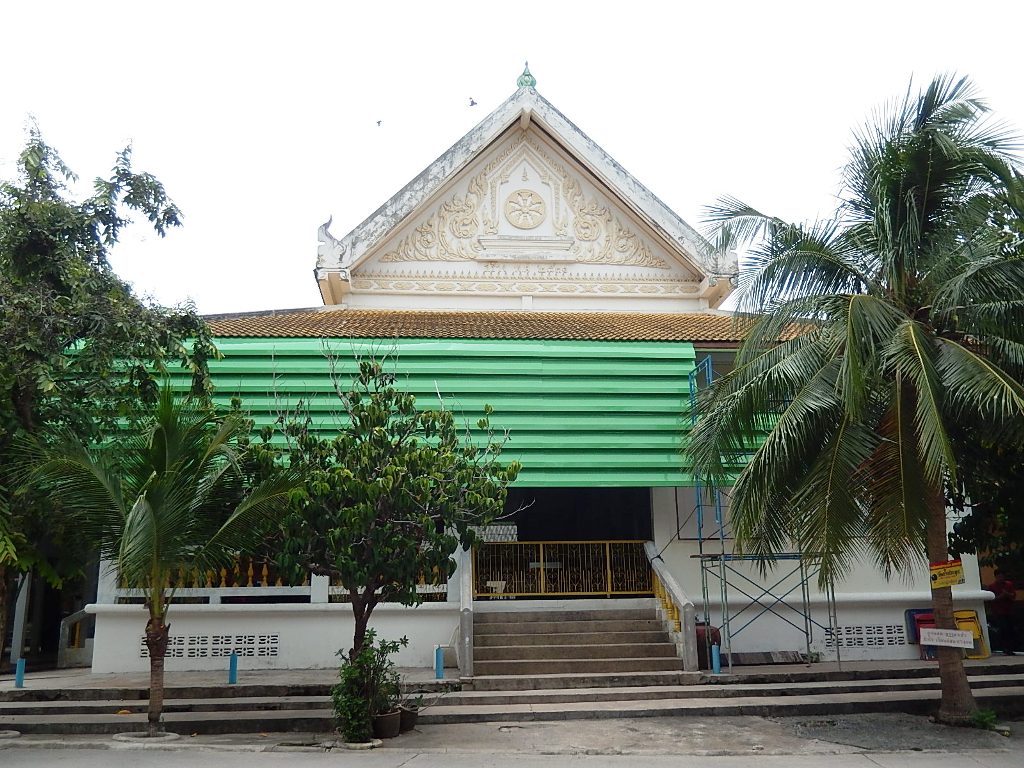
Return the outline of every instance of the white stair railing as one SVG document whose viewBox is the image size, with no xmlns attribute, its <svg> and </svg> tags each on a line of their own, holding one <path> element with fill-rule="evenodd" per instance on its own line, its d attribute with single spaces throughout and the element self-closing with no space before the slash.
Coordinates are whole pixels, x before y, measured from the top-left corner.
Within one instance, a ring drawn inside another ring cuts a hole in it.
<svg viewBox="0 0 1024 768">
<path fill-rule="evenodd" d="M 696 612 L 694 604 L 669 571 L 657 550 L 653 542 L 649 541 L 643 546 L 652 570 L 655 597 L 660 601 L 665 621 L 682 658 L 684 671 L 699 671 L 697 651 L 696 624 Z"/>
</svg>

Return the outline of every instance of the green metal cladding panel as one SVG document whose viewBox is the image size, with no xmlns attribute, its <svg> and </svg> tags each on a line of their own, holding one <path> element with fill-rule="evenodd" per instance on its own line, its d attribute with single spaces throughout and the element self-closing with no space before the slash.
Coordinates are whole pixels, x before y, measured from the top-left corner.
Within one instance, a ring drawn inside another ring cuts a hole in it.
<svg viewBox="0 0 1024 768">
<path fill-rule="evenodd" d="M 329 348 L 342 386 L 347 387 L 359 357 L 375 356 L 397 375 L 397 385 L 414 394 L 422 407 L 437 407 L 439 392 L 448 408 L 463 415 L 473 429 L 486 404 L 493 406 L 492 427 L 511 433 L 502 457 L 521 461 L 523 468 L 517 484 L 524 486 L 670 486 L 691 484 L 692 478 L 682 470 L 679 451 L 690 425 L 688 374 L 695 366 L 695 351 L 691 343 L 518 340 L 243 338 L 223 338 L 216 341 L 225 358 L 210 364 L 218 402 L 225 405 L 237 395 L 258 426 L 273 422 L 278 414 L 301 399 L 308 404 L 315 428 L 326 434 L 335 433 L 339 408 L 330 377 Z"/>
</svg>

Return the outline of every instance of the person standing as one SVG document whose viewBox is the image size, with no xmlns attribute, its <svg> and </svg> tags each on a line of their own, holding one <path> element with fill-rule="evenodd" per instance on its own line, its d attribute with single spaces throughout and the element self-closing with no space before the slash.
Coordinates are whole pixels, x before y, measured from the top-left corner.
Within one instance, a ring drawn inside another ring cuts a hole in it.
<svg viewBox="0 0 1024 768">
<path fill-rule="evenodd" d="M 1017 648 L 1017 639 L 1015 623 L 1015 606 L 1016 594 L 1014 582 L 1001 570 L 995 569 L 995 581 L 986 588 L 995 595 L 989 610 L 993 626 L 995 627 L 1000 648 L 1005 655 L 1014 655 Z"/>
</svg>

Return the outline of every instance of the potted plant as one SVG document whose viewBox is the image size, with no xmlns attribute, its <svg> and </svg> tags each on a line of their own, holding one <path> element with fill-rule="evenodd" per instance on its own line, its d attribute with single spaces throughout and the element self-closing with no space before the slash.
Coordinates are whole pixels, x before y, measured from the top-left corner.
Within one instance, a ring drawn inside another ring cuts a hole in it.
<svg viewBox="0 0 1024 768">
<path fill-rule="evenodd" d="M 399 677 L 391 656 L 409 643 L 405 637 L 398 641 L 377 640 L 373 629 L 367 631 L 363 644 L 356 653 L 337 652 L 343 657 L 338 683 L 332 688 L 332 700 L 340 731 L 346 744 L 370 744 L 373 738 L 389 738 L 398 735 L 401 715 L 398 706 L 400 695 Z"/>
<path fill-rule="evenodd" d="M 372 707 L 373 717 L 372 723 L 374 737 L 382 739 L 395 737 L 400 733 L 401 711 L 399 707 L 400 693 L 400 687 L 397 672 L 394 671 L 392 662 L 388 661 L 386 666 L 381 670 L 381 675 L 373 701 Z"/>
<path fill-rule="evenodd" d="M 362 745 L 366 747 L 372 746 L 372 714 L 369 700 L 366 694 L 366 671 L 369 659 L 369 650 L 365 644 L 363 649 L 352 657 L 343 651 L 337 651 L 344 658 L 339 673 L 339 682 L 333 686 L 331 691 L 334 714 L 338 722 L 338 729 L 346 745 Z"/>
<path fill-rule="evenodd" d="M 408 639 L 404 637 L 397 641 L 382 640 L 378 643 L 372 643 L 376 636 L 368 637 L 371 642 L 372 651 L 368 679 L 368 694 L 371 704 L 374 736 L 378 738 L 392 738 L 398 735 L 400 728 L 400 679 L 391 656 L 408 644 Z"/>
<path fill-rule="evenodd" d="M 423 694 L 415 694 L 404 697 L 399 706 L 401 714 L 400 721 L 400 734 L 413 729 L 418 721 L 418 714 L 423 704 Z"/>
</svg>

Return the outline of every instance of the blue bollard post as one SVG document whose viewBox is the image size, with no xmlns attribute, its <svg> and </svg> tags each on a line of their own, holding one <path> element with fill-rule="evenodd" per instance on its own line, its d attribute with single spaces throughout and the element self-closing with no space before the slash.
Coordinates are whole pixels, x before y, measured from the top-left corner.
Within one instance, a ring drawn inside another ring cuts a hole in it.
<svg viewBox="0 0 1024 768">
<path fill-rule="evenodd" d="M 721 673 L 721 661 L 720 648 L 718 644 L 713 644 L 711 648 L 712 662 L 712 672 L 717 675 Z"/>
<path fill-rule="evenodd" d="M 237 684 L 238 670 L 238 654 L 234 652 L 230 654 L 229 660 L 228 683 L 230 685 Z"/>
<path fill-rule="evenodd" d="M 434 668 L 435 678 L 439 680 L 444 678 L 444 646 L 435 646 Z"/>
<path fill-rule="evenodd" d="M 25 659 L 21 658 L 16 661 L 15 684 L 15 688 L 22 689 L 24 688 L 25 663 Z"/>
</svg>

